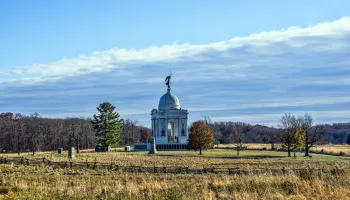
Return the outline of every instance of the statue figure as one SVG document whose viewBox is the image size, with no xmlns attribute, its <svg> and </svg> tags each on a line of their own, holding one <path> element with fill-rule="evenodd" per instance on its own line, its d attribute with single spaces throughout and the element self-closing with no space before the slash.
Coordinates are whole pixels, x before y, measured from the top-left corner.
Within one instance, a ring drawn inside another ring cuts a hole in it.
<svg viewBox="0 0 350 200">
<path fill-rule="evenodd" d="M 168 89 L 170 89 L 170 85 L 171 75 L 172 75 L 170 71 L 170 75 L 166 77 L 165 82 L 166 80 L 166 84 L 168 87 Z"/>
</svg>

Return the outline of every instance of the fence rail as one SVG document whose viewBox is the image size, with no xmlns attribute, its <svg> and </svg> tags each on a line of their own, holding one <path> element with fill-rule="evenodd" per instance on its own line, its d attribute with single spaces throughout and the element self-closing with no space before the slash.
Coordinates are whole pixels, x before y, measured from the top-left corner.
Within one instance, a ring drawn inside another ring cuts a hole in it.
<svg viewBox="0 0 350 200">
<path fill-rule="evenodd" d="M 57 162 L 51 161 L 45 158 L 29 159 L 24 157 L 20 158 L 8 158 L 0 158 L 0 164 L 9 164 L 11 163 L 19 165 L 48 167 L 61 168 L 88 169 L 96 170 L 99 169 L 105 169 L 113 171 L 127 172 L 136 173 L 160 173 L 167 174 L 165 173 L 174 174 L 203 174 L 212 173 L 219 174 L 236 175 L 259 174 L 267 174 L 278 175 L 291 173 L 291 172 L 299 174 L 304 173 L 312 173 L 316 172 L 327 173 L 334 175 L 338 175 L 350 172 L 350 167 L 346 168 L 340 168 L 336 167 L 332 168 L 298 168 L 288 169 L 284 168 L 278 169 L 258 168 L 252 169 L 230 168 L 224 168 L 206 167 L 200 168 L 178 167 L 162 167 L 156 166 L 152 167 L 148 166 L 125 166 L 112 163 L 85 162 L 81 162 L 65 161 Z"/>
</svg>

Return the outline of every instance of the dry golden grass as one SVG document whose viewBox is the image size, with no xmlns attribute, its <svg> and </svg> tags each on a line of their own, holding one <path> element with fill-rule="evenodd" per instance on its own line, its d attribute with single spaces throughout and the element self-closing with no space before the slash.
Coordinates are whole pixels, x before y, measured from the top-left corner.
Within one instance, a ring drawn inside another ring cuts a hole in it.
<svg viewBox="0 0 350 200">
<path fill-rule="evenodd" d="M 339 155 L 340 152 L 344 152 L 346 155 L 350 155 L 350 145 L 317 145 L 310 150 L 313 152 L 319 153 L 323 148 L 325 154 L 334 155 Z"/>
<path fill-rule="evenodd" d="M 264 148 L 268 148 L 266 149 L 269 150 L 271 149 L 271 144 L 252 143 L 245 143 L 242 145 L 248 149 L 253 150 L 260 150 Z M 231 149 L 237 147 L 237 144 L 219 144 L 218 147 L 221 148 L 229 148 Z M 277 149 L 281 148 L 281 144 L 275 144 L 275 148 Z M 217 146 L 218 145 L 215 145 L 215 149 Z"/>
<path fill-rule="evenodd" d="M 88 170 L 80 171 L 68 169 L 54 169 L 43 167 L 0 165 L 0 199 L 244 199 L 342 199 L 350 199 L 350 193 L 349 187 L 350 177 L 349 173 L 339 175 L 317 174 L 312 173 L 304 175 L 299 175 L 292 172 L 283 175 L 275 176 L 269 173 L 258 175 L 253 174 L 238 176 L 234 176 L 215 174 L 160 174 L 126 173 Z M 66 175 L 68 174 L 80 174 L 78 175 Z"/>
<path fill-rule="evenodd" d="M 350 170 L 345 170 L 344 173 L 336 174 L 324 173 L 318 169 L 323 168 L 327 170 L 338 169 L 349 169 L 350 161 L 345 158 L 340 158 L 336 161 L 329 161 L 330 156 L 320 156 L 320 160 L 303 160 L 287 158 L 285 153 L 260 151 L 241 151 L 242 158 L 237 159 L 233 150 L 227 149 L 203 151 L 204 156 L 198 156 L 198 152 L 190 151 L 177 151 L 161 152 L 155 156 L 149 156 L 144 152 L 125 152 L 91 153 L 90 150 L 82 151 L 72 162 L 96 161 L 102 163 L 113 163 L 126 166 L 156 166 L 201 168 L 205 167 L 226 168 L 236 168 L 248 170 L 250 174 L 242 175 L 214 174 L 172 174 L 136 173 L 113 171 L 101 168 L 95 170 L 84 168 L 62 168 L 38 166 L 29 166 L 10 164 L 0 164 L 0 199 L 244 199 L 350 199 Z M 68 161 L 66 151 L 63 156 L 53 152 L 38 153 L 34 158 L 25 153 L 25 156 L 31 159 L 39 159 L 45 157 L 53 161 Z M 268 170 L 263 174 L 255 174 L 252 169 L 286 169 L 286 174 L 275 175 Z M 9 160 L 20 159 L 16 154 L 6 154 Z M 307 169 L 299 173 L 293 169 Z"/>
<path fill-rule="evenodd" d="M 236 156 L 236 151 L 229 149 L 216 149 L 212 150 L 203 151 L 203 156 L 199 156 L 197 151 L 160 151 L 157 156 L 150 156 L 145 152 L 119 152 L 97 153 L 92 153 L 88 151 L 84 151 L 76 155 L 76 157 L 72 162 L 87 162 L 92 163 L 96 161 L 98 163 L 113 163 L 114 165 L 127 166 L 143 166 L 151 167 L 155 166 L 160 167 L 177 167 L 179 166 L 193 168 L 213 168 L 238 168 L 242 169 L 265 168 L 279 168 L 283 167 L 288 168 L 300 168 L 301 166 L 320 167 L 334 166 L 335 162 L 323 162 L 323 160 L 333 160 L 350 164 L 350 158 L 326 156 L 314 156 L 312 160 L 308 160 L 305 156 L 299 155 L 296 160 L 287 157 L 287 153 L 283 152 L 246 150 L 242 151 L 238 160 Z M 35 157 L 24 155 L 30 159 L 40 159 L 44 157 L 49 160 L 55 162 L 65 162 L 69 161 L 66 151 L 63 155 L 59 155 L 55 152 L 49 152 L 47 153 L 38 153 Z M 9 158 L 17 159 L 19 162 L 20 157 L 13 155 Z"/>
<path fill-rule="evenodd" d="M 350 145 L 316 145 L 316 146 L 311 148 L 311 152 L 318 153 L 323 149 L 325 154 L 334 155 L 339 155 L 341 151 L 342 153 L 343 151 L 346 155 L 350 155 Z M 271 150 L 271 144 L 266 144 L 252 143 L 248 143 L 243 145 L 248 149 L 253 150 L 260 150 L 264 148 L 268 149 L 266 150 Z M 231 148 L 231 149 L 237 146 L 236 144 L 219 144 L 218 147 L 221 148 Z M 277 149 L 281 149 L 282 148 L 282 144 L 275 144 L 275 148 Z"/>
</svg>

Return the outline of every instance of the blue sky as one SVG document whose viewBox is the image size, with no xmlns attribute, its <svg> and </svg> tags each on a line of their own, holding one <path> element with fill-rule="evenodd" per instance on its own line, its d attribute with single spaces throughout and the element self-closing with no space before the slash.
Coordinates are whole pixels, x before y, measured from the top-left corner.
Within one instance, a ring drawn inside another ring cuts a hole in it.
<svg viewBox="0 0 350 200">
<path fill-rule="evenodd" d="M 28 114 L 37 112 L 46 117 L 55 117 L 92 116 L 97 105 L 104 101 L 111 101 L 123 117 L 137 119 L 142 125 L 150 126 L 150 111 L 157 106 L 159 98 L 167 91 L 163 80 L 172 69 L 172 91 L 179 97 L 181 106 L 190 110 L 189 122 L 211 115 L 214 121 L 242 121 L 276 126 L 282 114 L 288 112 L 299 115 L 309 112 L 313 116 L 316 123 L 326 123 L 350 121 L 350 1 L 344 1 L 227 1 L 101 1 L 13 1 L 0 1 L 0 112 L 10 111 Z"/>
</svg>

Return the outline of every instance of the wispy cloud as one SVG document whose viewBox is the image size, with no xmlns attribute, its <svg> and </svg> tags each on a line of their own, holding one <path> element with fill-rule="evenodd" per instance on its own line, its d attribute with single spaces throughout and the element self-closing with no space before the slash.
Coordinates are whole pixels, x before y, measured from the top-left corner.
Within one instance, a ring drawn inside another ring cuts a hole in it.
<svg viewBox="0 0 350 200">
<path fill-rule="evenodd" d="M 165 92 L 164 77 L 173 70 L 172 90 L 179 98 L 182 106 L 189 109 L 193 120 L 204 115 L 213 115 L 219 110 L 222 116 L 215 116 L 216 120 L 231 119 L 247 119 L 247 115 L 237 114 L 233 110 L 254 109 L 250 112 L 274 111 L 264 118 L 264 123 L 270 123 L 273 117 L 278 116 L 288 108 L 291 112 L 299 107 L 304 108 L 299 112 L 314 110 L 315 114 L 320 114 L 322 106 L 335 105 L 328 108 L 330 113 L 345 112 L 341 119 L 345 119 L 350 106 L 350 89 L 349 85 L 350 63 L 350 17 L 345 17 L 335 21 L 323 23 L 308 27 L 293 27 L 283 30 L 277 30 L 253 34 L 246 37 L 237 37 L 227 41 L 199 45 L 183 44 L 174 44 L 142 49 L 121 49 L 115 48 L 75 58 L 65 59 L 49 63 L 32 64 L 25 66 L 11 69 L 1 72 L 0 97 L 0 107 L 3 111 L 36 112 L 52 116 L 73 115 L 79 116 L 86 115 L 91 116 L 95 111 L 95 107 L 103 101 L 110 101 L 114 103 L 121 114 L 127 117 L 138 117 L 140 122 L 147 123 L 151 109 L 157 107 L 160 96 Z"/>
</svg>

